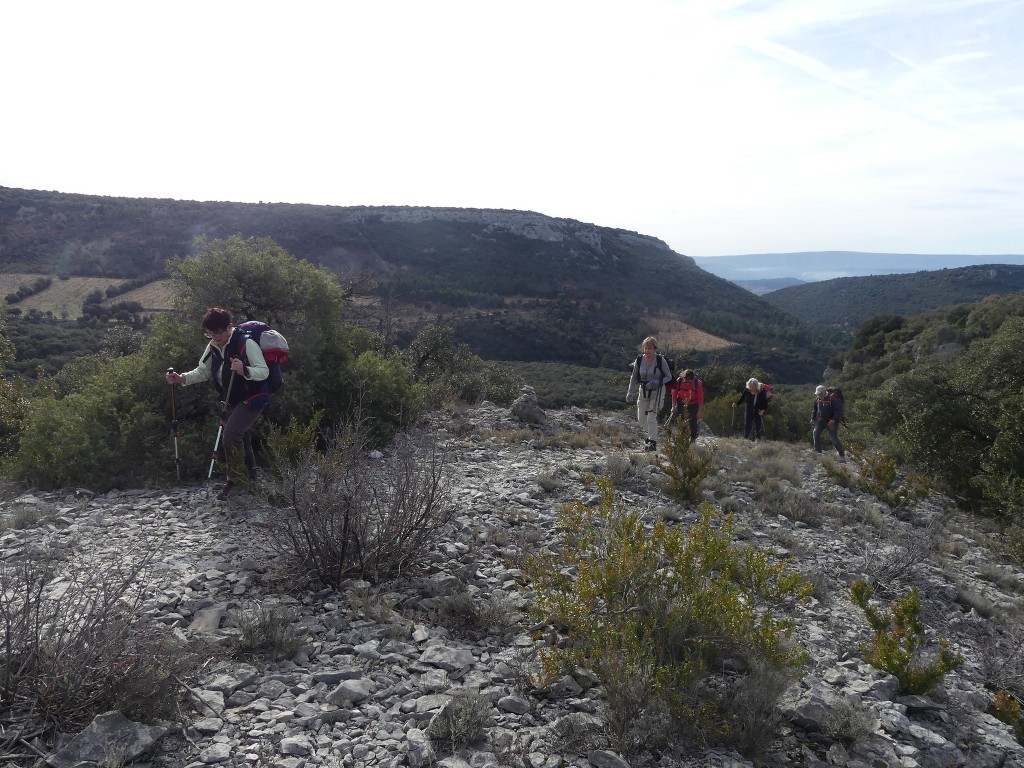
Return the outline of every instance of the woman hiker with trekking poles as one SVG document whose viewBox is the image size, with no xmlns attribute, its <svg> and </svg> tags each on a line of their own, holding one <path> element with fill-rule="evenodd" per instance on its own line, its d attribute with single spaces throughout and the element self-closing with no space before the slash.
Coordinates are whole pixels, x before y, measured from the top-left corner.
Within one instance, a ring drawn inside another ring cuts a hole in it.
<svg viewBox="0 0 1024 768">
<path fill-rule="evenodd" d="M 665 390 L 664 385 L 672 380 L 670 366 L 662 354 L 657 352 L 657 340 L 650 335 L 642 341 L 641 352 L 632 365 L 632 372 L 626 395 L 626 403 L 631 402 L 636 397 L 638 421 L 646 432 L 645 449 L 649 451 L 657 450 L 658 432 L 658 413 L 662 405 Z"/>
<path fill-rule="evenodd" d="M 241 448 L 249 478 L 255 480 L 256 463 L 249 432 L 269 400 L 266 382 L 269 369 L 259 344 L 243 335 L 233 324 L 231 313 L 219 307 L 211 307 L 204 314 L 201 325 L 209 341 L 196 368 L 183 374 L 167 369 L 166 380 L 171 385 L 189 385 L 212 380 L 217 387 L 221 397 L 222 415 L 214 448 L 214 459 L 223 434 L 228 479 L 217 497 L 221 500 L 225 500 L 236 486 L 231 460 L 233 453 Z M 212 474 L 212 459 L 208 479 Z"/>
</svg>

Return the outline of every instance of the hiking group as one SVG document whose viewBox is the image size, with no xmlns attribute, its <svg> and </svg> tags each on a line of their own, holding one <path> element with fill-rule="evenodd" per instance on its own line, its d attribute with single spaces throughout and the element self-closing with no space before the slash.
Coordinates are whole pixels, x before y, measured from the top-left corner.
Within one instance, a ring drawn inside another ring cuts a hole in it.
<svg viewBox="0 0 1024 768">
<path fill-rule="evenodd" d="M 222 500 L 226 499 L 244 477 L 255 481 L 257 469 L 250 431 L 270 401 L 270 394 L 280 386 L 280 363 L 287 359 L 287 343 L 281 335 L 259 322 L 253 321 L 236 326 L 229 311 L 219 307 L 210 307 L 203 316 L 201 326 L 208 341 L 196 367 L 184 374 L 169 368 L 165 375 L 168 384 L 173 385 L 186 386 L 212 380 L 220 396 L 222 412 L 208 477 L 212 476 L 215 458 L 222 439 L 228 478 L 217 497 Z M 244 464 L 245 472 L 243 476 L 240 464 Z M 265 354 L 264 345 L 270 351 Z"/>
<path fill-rule="evenodd" d="M 673 360 L 659 353 L 656 338 L 648 335 L 641 344 L 641 352 L 632 364 L 632 371 L 626 395 L 627 404 L 636 399 L 637 417 L 645 434 L 644 443 L 646 451 L 656 451 L 658 442 L 659 414 L 667 397 L 671 398 L 670 424 L 682 410 L 689 423 L 690 442 L 694 442 L 699 434 L 699 424 L 703 417 L 704 399 L 703 382 L 693 369 L 686 369 L 677 378 Z M 811 419 L 813 427 L 812 438 L 815 452 L 822 452 L 821 433 L 826 430 L 841 459 L 845 457 L 845 450 L 837 435 L 843 414 L 843 396 L 839 388 L 820 385 L 815 388 L 815 399 Z M 745 384 L 738 397 L 730 406 L 734 409 L 743 405 L 743 437 L 756 443 L 764 437 L 764 418 L 774 395 L 772 386 L 751 377 Z"/>
<path fill-rule="evenodd" d="M 212 381 L 219 392 L 222 411 L 207 478 L 211 478 L 219 447 L 223 446 L 228 476 L 217 498 L 225 500 L 243 479 L 256 480 L 257 467 L 250 431 L 282 382 L 280 364 L 288 359 L 288 345 L 283 336 L 260 321 L 249 321 L 236 326 L 229 310 L 213 306 L 204 313 L 201 324 L 207 343 L 196 367 L 184 374 L 169 368 L 164 376 L 172 388 L 172 429 L 175 440 L 175 462 L 178 466 L 174 387 Z M 644 446 L 649 452 L 657 449 L 659 430 L 658 418 L 667 397 L 671 398 L 670 424 L 682 411 L 688 423 L 690 442 L 697 440 L 704 407 L 704 392 L 702 380 L 693 369 L 686 369 L 677 377 L 673 361 L 658 352 L 656 337 L 649 336 L 641 343 L 641 351 L 634 362 L 626 396 L 627 403 L 636 398 L 637 418 L 645 433 Z M 838 436 L 838 427 L 843 415 L 843 398 L 840 390 L 818 385 L 812 415 L 814 451 L 822 452 L 821 433 L 825 430 L 841 458 L 846 454 Z M 772 387 L 751 377 L 731 407 L 744 406 L 743 437 L 757 443 L 764 435 L 763 419 L 772 397 Z"/>
</svg>

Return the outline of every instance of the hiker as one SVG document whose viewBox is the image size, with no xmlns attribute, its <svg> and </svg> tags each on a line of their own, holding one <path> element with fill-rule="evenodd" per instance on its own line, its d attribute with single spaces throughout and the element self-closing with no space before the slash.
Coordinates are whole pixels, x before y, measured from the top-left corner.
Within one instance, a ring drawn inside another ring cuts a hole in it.
<svg viewBox="0 0 1024 768">
<path fill-rule="evenodd" d="M 702 382 L 692 369 L 686 369 L 678 379 L 672 393 L 672 407 L 671 411 L 673 418 L 681 407 L 688 416 L 690 428 L 690 442 L 695 442 L 698 435 L 698 423 L 702 416 L 704 397 Z"/>
<path fill-rule="evenodd" d="M 259 344 L 243 335 L 233 324 L 230 311 L 212 306 L 204 315 L 200 325 L 209 341 L 196 368 L 183 374 L 168 370 L 166 377 L 168 383 L 186 386 L 212 379 L 226 408 L 223 416 L 225 456 L 228 466 L 228 478 L 217 498 L 225 500 L 236 485 L 231 468 L 231 458 L 234 451 L 242 449 L 249 478 L 254 481 L 256 474 L 256 462 L 249 431 L 258 419 L 262 410 L 269 402 L 266 381 L 269 369 Z"/>
<path fill-rule="evenodd" d="M 631 402 L 637 391 L 637 418 L 641 425 L 645 427 L 647 434 L 645 441 L 645 450 L 652 451 L 657 450 L 658 428 L 657 416 L 663 402 L 664 385 L 671 381 L 673 377 L 667 360 L 657 352 L 657 343 L 655 337 L 649 336 L 643 340 L 641 347 L 642 353 L 632 365 L 632 372 L 626 395 L 626 403 Z"/>
<path fill-rule="evenodd" d="M 767 392 L 759 381 L 755 378 L 750 378 L 747 382 L 739 397 L 732 405 L 734 409 L 742 403 L 745 407 L 744 411 L 743 434 L 744 438 L 757 442 L 763 435 L 763 417 L 767 409 Z"/>
<path fill-rule="evenodd" d="M 818 385 L 815 390 L 815 400 L 812 412 L 811 422 L 813 426 L 813 444 L 815 452 L 822 453 L 821 436 L 822 431 L 827 429 L 831 441 L 842 460 L 845 456 L 844 448 L 838 437 L 838 429 L 843 413 L 843 400 L 833 391 L 822 385 Z"/>
</svg>

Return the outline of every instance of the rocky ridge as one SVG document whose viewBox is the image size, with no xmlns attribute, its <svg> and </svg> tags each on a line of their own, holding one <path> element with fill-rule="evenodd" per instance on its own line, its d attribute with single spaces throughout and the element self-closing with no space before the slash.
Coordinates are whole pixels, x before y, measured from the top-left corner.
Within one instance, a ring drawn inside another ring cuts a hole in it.
<svg viewBox="0 0 1024 768">
<path fill-rule="evenodd" d="M 461 510 L 449 540 L 433 555 L 428 571 L 389 585 L 350 584 L 342 591 L 290 586 L 263 532 L 264 509 L 245 496 L 220 505 L 206 487 L 87 494 L 29 493 L 4 502 L 0 514 L 9 519 L 31 510 L 38 525 L 0 530 L 0 561 L 8 563 L 56 550 L 98 569 L 133 552 L 154 550 L 158 584 L 147 602 L 147 612 L 185 640 L 201 637 L 226 645 L 238 632 L 236 611 L 255 605 L 280 605 L 294 612 L 302 649 L 289 660 L 264 663 L 223 657 L 188 685 L 192 712 L 184 730 L 165 723 L 143 727 L 108 714 L 49 756 L 51 766 L 103 764 L 105 741 L 132 745 L 124 765 L 391 768 L 402 765 L 486 768 L 499 765 L 534 768 L 625 768 L 627 762 L 599 740 L 570 744 L 566 724 L 597 726 L 602 712 L 601 686 L 582 669 L 538 690 L 523 671 L 548 635 L 523 617 L 531 592 L 516 564 L 527 551 L 550 543 L 560 506 L 573 499 L 596 500 L 587 473 L 615 472 L 624 501 L 684 526 L 697 519 L 697 509 L 671 501 L 659 490 L 661 473 L 637 447 L 639 435 L 631 418 L 574 409 L 545 415 L 525 398 L 512 411 L 486 403 L 437 422 L 457 477 L 455 502 Z M 1020 567 L 996 563 L 994 536 L 937 494 L 898 509 L 836 482 L 819 456 L 796 446 L 701 437 L 718 448 L 715 475 L 706 481 L 707 497 L 735 516 L 739 538 L 787 557 L 815 584 L 814 596 L 798 613 L 797 638 L 812 654 L 804 676 L 789 688 L 778 707 L 784 723 L 764 761 L 777 766 L 1024 766 L 1024 751 L 1010 727 L 989 715 L 993 666 L 1011 667 L 1024 579 Z M 864 663 L 859 649 L 871 636 L 862 612 L 850 602 L 848 584 L 865 576 L 893 596 L 914 584 L 923 594 L 924 620 L 933 635 L 948 637 L 965 662 L 930 696 L 900 696 L 895 678 Z M 486 710 L 485 741 L 453 753 L 425 736 L 432 722 L 467 700 Z M 687 756 L 661 756 L 661 766 L 741 768 L 756 763 L 721 748 Z M 458 617 L 442 616 L 458 595 L 494 609 L 489 628 L 460 627 Z"/>
</svg>

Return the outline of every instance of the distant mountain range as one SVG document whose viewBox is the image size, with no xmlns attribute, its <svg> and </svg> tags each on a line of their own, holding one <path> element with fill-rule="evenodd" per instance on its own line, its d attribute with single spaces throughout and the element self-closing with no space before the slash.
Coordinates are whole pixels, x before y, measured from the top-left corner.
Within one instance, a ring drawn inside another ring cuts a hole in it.
<svg viewBox="0 0 1024 768">
<path fill-rule="evenodd" d="M 996 264 L 1024 265 L 1024 254 L 984 255 L 875 253 L 845 251 L 824 251 L 820 252 L 767 253 L 709 257 L 693 257 L 696 264 L 704 270 L 740 285 L 758 294 L 804 282 L 813 282 L 845 277 L 896 274 Z M 766 281 L 788 279 L 794 282 L 773 285 Z"/>
</svg>

